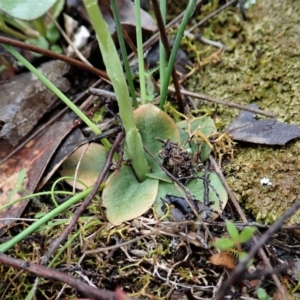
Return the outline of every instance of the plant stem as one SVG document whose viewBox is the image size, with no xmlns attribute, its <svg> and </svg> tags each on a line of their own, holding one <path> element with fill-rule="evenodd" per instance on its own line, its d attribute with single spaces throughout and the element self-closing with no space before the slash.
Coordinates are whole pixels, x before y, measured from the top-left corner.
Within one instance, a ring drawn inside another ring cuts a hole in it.
<svg viewBox="0 0 300 300">
<path fill-rule="evenodd" d="M 78 202 L 89 194 L 92 188 L 92 186 L 84 191 L 76 195 L 70 199 L 54 209 L 21 232 L 10 240 L 0 245 L 0 252 L 4 253 L 10 249 L 16 244 L 32 233 L 39 229 L 39 227 L 43 225 L 65 210 L 67 209 L 74 204 Z"/>
<path fill-rule="evenodd" d="M 146 90 L 145 74 L 144 61 L 143 45 L 142 36 L 141 18 L 140 7 L 140 0 L 136 0 L 134 1 L 135 5 L 135 9 L 136 29 L 137 49 L 138 56 L 139 76 L 140 84 L 141 102 L 142 104 L 146 104 L 147 97 Z"/>
<path fill-rule="evenodd" d="M 17 28 L 19 32 L 21 32 L 26 35 L 24 36 L 26 37 L 25 40 L 31 38 L 33 38 L 34 39 L 39 37 L 40 36 L 39 32 L 33 29 L 28 21 L 24 21 L 13 18 L 7 15 L 5 16 L 3 16 L 5 23 L 9 25 L 13 28 Z"/>
<path fill-rule="evenodd" d="M 165 30 L 165 26 L 163 18 L 159 7 L 158 0 L 152 0 L 153 11 L 154 11 L 156 18 L 160 34 L 160 41 L 164 47 L 166 57 L 169 59 L 171 52 L 167 35 Z M 174 63 L 172 70 L 172 74 L 173 82 L 176 92 L 177 103 L 178 103 L 179 109 L 182 113 L 184 110 L 184 106 L 182 98 L 180 91 L 180 84 L 179 84 L 175 66 L 175 64 Z M 160 78 L 161 83 L 165 81 L 165 74 L 163 78 L 164 79 Z M 162 90 L 162 84 L 161 86 L 161 92 Z"/>
<path fill-rule="evenodd" d="M 134 87 L 133 80 L 131 74 L 126 48 L 122 32 L 122 25 L 121 25 L 118 12 L 116 2 L 115 0 L 111 0 L 111 6 L 114 18 L 116 29 L 122 55 L 123 61 L 124 66 L 127 77 L 128 85 L 129 83 L 130 92 L 134 107 L 138 109 L 138 104 Z"/>
<path fill-rule="evenodd" d="M 82 233 L 82 230 L 78 230 L 77 232 L 73 234 L 70 238 L 68 238 L 67 242 L 63 245 L 55 255 L 54 257 L 48 265 L 49 268 L 56 262 L 62 253 L 66 250 L 68 246 L 70 246 L 75 239 Z"/>
<path fill-rule="evenodd" d="M 146 175 L 149 171 L 147 160 L 146 160 L 141 137 L 135 125 L 134 116 L 127 86 L 120 60 L 115 46 L 110 34 L 107 23 L 105 21 L 99 8 L 97 0 L 83 0 L 83 2 L 87 11 L 96 34 L 103 59 L 106 69 L 115 91 L 119 107 L 119 111 L 126 134 L 125 141 L 125 151 L 131 162 L 136 175 L 139 181 L 142 181 L 146 179 Z"/>
<path fill-rule="evenodd" d="M 183 18 L 178 30 L 174 43 L 171 53 L 166 72 L 164 82 L 160 83 L 163 85 L 161 95 L 160 105 L 160 109 L 164 109 L 165 104 L 167 95 L 168 87 L 172 71 L 176 58 L 178 50 L 179 49 L 182 38 L 189 19 L 193 13 L 196 5 L 197 0 L 189 0 L 189 2 L 184 14 Z"/>
<path fill-rule="evenodd" d="M 19 39 L 23 41 L 25 41 L 28 37 L 22 33 L 12 29 L 11 27 L 7 26 L 5 21 L 6 21 L 3 15 L 0 14 L 0 30 L 5 33 Z"/>
<path fill-rule="evenodd" d="M 108 26 L 106 22 L 103 18 L 102 14 L 98 6 L 98 0 L 83 0 L 84 4 L 89 15 L 91 21 L 93 25 L 99 44 L 104 63 L 105 63 L 106 69 L 115 91 L 123 124 L 126 131 L 132 130 L 135 126 L 131 104 L 126 82 L 121 65 L 121 63 L 109 32 Z"/>
<path fill-rule="evenodd" d="M 166 81 L 165 80 L 166 66 L 166 55 L 165 51 L 164 46 L 161 40 L 160 39 L 159 46 L 159 54 L 160 72 L 160 84 L 161 82 L 160 89 L 160 93 L 162 93 L 162 82 Z M 166 22 L 166 0 L 160 0 L 160 9 L 163 21 L 164 26 Z"/>
<path fill-rule="evenodd" d="M 50 196 L 53 194 L 61 195 L 65 195 L 72 196 L 73 194 L 72 192 L 64 191 L 55 191 L 51 192 L 45 191 L 44 192 L 40 192 L 24 196 L 19 198 L 4 205 L 0 207 L 0 211 L 4 210 L 4 209 L 13 205 L 15 205 L 14 204 L 27 199 L 32 199 L 38 197 L 49 195 Z"/>
</svg>

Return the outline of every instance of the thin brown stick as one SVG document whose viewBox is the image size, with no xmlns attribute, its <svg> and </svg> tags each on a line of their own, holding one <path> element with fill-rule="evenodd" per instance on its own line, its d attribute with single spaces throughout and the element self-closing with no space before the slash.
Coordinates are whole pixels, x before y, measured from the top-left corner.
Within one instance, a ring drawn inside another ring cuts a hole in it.
<svg viewBox="0 0 300 300">
<path fill-rule="evenodd" d="M 256 222 L 245 222 L 247 223 L 241 222 L 233 222 L 233 224 L 237 227 L 248 227 L 250 226 L 259 228 L 263 229 L 267 229 L 271 226 L 267 224 L 263 224 Z M 296 224 L 297 225 L 283 225 L 281 228 L 281 230 L 285 230 L 300 229 L 300 225 Z M 211 222 L 207 222 L 205 223 L 209 226 L 216 226 L 225 227 L 226 223 L 227 222 L 219 222 L 213 221 Z M 30 218 L 29 220 L 31 220 Z M 294 249 L 293 251 L 295 251 Z"/>
<path fill-rule="evenodd" d="M 267 112 L 262 110 L 249 107 L 243 105 L 237 104 L 233 102 L 227 101 L 220 99 L 215 98 L 204 94 L 200 94 L 191 92 L 185 90 L 181 90 L 181 93 L 184 95 L 190 96 L 196 98 L 215 103 L 227 106 L 236 108 L 242 110 L 251 112 L 269 117 L 273 118 L 276 117 L 276 114 L 269 112 Z M 168 90 L 172 92 L 175 92 L 175 89 L 171 87 L 169 87 Z"/>
<path fill-rule="evenodd" d="M 109 80 L 107 73 L 103 71 L 86 64 L 81 62 L 81 61 L 74 59 L 65 55 L 59 54 L 49 50 L 45 49 L 39 47 L 34 45 L 30 45 L 23 42 L 12 39 L 6 37 L 0 36 L 0 43 L 1 43 L 12 46 L 42 54 L 43 55 L 56 59 L 60 60 L 72 65 L 90 72 L 106 80 Z"/>
<path fill-rule="evenodd" d="M 113 92 L 108 91 L 103 89 L 100 89 L 91 87 L 89 88 L 88 88 L 87 92 L 91 94 L 92 95 L 98 96 L 101 97 L 107 97 L 114 100 L 117 100 L 117 97 L 115 93 Z M 138 101 L 140 101 L 140 98 L 137 98 Z M 131 96 L 130 99 L 132 100 Z"/>
<path fill-rule="evenodd" d="M 248 223 L 246 216 L 242 210 L 234 194 L 228 184 L 221 170 L 213 157 L 210 154 L 209 159 L 211 164 L 215 171 L 219 177 L 221 181 L 229 196 L 229 198 L 237 211 L 239 215 L 244 223 Z"/>
<path fill-rule="evenodd" d="M 72 48 L 74 52 L 80 60 L 84 63 L 93 67 L 91 63 L 87 60 L 77 48 L 72 41 L 65 32 L 56 20 L 56 19 L 52 17 L 52 15 L 48 12 L 47 11 L 47 15 L 51 20 L 57 28 L 66 41 Z"/>
<path fill-rule="evenodd" d="M 112 161 L 113 155 L 121 141 L 123 137 L 123 133 L 119 133 L 113 145 L 110 150 L 104 167 L 98 177 L 96 182 L 93 187 L 92 191 L 90 193 L 83 202 L 79 208 L 75 212 L 73 217 L 65 229 L 60 235 L 52 244 L 47 252 L 42 259 L 41 264 L 45 265 L 48 261 L 51 256 L 54 252 L 59 246 L 67 237 L 71 232 L 76 223 L 83 212 L 87 207 L 90 203 L 97 192 L 101 184 L 109 170 Z"/>
<path fill-rule="evenodd" d="M 243 278 L 247 280 L 250 280 L 259 279 L 266 276 L 269 276 L 275 273 L 275 274 L 279 274 L 285 272 L 289 269 L 291 269 L 294 267 L 294 263 L 293 262 L 291 263 L 287 263 L 271 269 L 266 269 L 260 272 L 256 271 L 254 273 L 248 274 L 244 274 Z"/>
</svg>

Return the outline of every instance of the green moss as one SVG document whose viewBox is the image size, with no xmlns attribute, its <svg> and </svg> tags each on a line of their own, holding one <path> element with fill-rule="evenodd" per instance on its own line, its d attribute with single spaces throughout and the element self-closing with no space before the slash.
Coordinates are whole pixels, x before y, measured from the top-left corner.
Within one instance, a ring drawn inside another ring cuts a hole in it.
<svg viewBox="0 0 300 300">
<path fill-rule="evenodd" d="M 205 65 L 188 81 L 187 88 L 190 90 L 246 105 L 250 103 L 255 103 L 262 109 L 276 113 L 279 121 L 300 125 L 300 58 L 300 49 L 297 44 L 300 33 L 299 19 L 300 11 L 299 5 L 294 1 L 267 0 L 258 2 L 247 12 L 250 22 L 243 22 L 239 12 L 232 9 L 215 17 L 203 32 L 208 34 L 211 39 L 224 43 L 230 49 L 221 56 L 220 62 Z M 290 142 L 286 147 L 280 148 L 256 146 L 250 145 L 245 146 L 237 145 L 235 159 L 232 163 L 225 168 L 230 186 L 235 192 L 244 207 L 254 215 L 258 221 L 267 223 L 272 222 L 294 203 L 300 193 L 299 177 L 300 159 L 300 142 Z M 214 107 L 216 116 L 220 118 L 223 124 L 229 124 L 240 112 L 223 106 L 205 103 L 205 106 Z M 201 57 L 204 61 L 210 53 L 217 50 L 210 47 L 199 45 L 201 51 L 208 49 Z M 261 186 L 259 180 L 267 176 L 272 182 L 274 186 Z M 292 222 L 300 222 L 300 213 L 291 219 Z"/>
</svg>

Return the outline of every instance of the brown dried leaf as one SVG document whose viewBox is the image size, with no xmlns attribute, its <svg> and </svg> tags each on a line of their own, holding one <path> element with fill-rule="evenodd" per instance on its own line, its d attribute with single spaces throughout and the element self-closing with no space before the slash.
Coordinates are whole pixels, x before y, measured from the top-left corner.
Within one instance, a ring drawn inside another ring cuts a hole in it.
<svg viewBox="0 0 300 300">
<path fill-rule="evenodd" d="M 223 252 L 212 255 L 209 259 L 209 260 L 212 264 L 217 266 L 221 266 L 225 268 L 230 270 L 235 268 L 236 264 L 235 263 L 235 258 L 232 254 L 224 252 Z"/>
<path fill-rule="evenodd" d="M 64 139 L 59 148 L 55 153 L 51 159 L 46 169 L 43 177 L 39 183 L 38 187 L 37 185 L 37 190 L 41 189 L 58 169 L 67 158 L 83 144 L 88 143 L 88 139 L 84 136 L 79 128 L 77 128 L 71 132 L 66 139 Z"/>
<path fill-rule="evenodd" d="M 134 31 L 135 35 L 135 27 L 136 23 L 135 18 L 134 5 L 131 0 L 117 0 L 116 2 L 119 13 L 120 21 L 127 33 L 131 36 L 130 32 Z M 157 30 L 156 24 L 150 14 L 141 9 L 141 25 L 142 29 L 151 32 Z M 110 32 L 112 35 L 116 32 L 114 20 L 112 19 L 111 15 L 105 5 L 103 5 L 99 0 L 99 4 L 104 18 L 108 24 Z"/>
<path fill-rule="evenodd" d="M 190 68 L 191 69 L 193 64 L 192 62 L 185 51 L 181 49 L 179 49 L 176 56 L 175 65 L 176 70 L 180 75 L 180 79 L 181 79 L 190 72 Z M 159 43 L 157 43 L 153 46 L 152 46 L 148 53 L 146 57 L 146 63 L 149 69 L 151 69 L 156 68 L 159 64 Z M 170 42 L 169 43 L 171 49 L 173 46 L 173 41 L 172 41 Z"/>
<path fill-rule="evenodd" d="M 258 144 L 275 145 L 284 145 L 291 140 L 300 137 L 300 128 L 296 125 L 292 125 L 283 123 L 273 119 L 255 120 L 255 114 L 247 111 L 242 111 L 236 120 L 232 122 L 226 130 L 231 136 L 235 140 L 254 143 Z M 258 108 L 254 103 L 248 107 Z"/>
<path fill-rule="evenodd" d="M 72 129 L 73 120 L 67 116 L 54 124 L 25 145 L 25 146 L 2 165 L 0 167 L 0 208 L 23 195 L 17 194 L 11 199 L 9 197 L 10 193 L 17 187 L 17 182 L 19 173 L 22 169 L 26 169 L 26 176 L 22 184 L 26 194 L 33 193 L 50 159 L 62 140 Z M 15 221 L 8 218 L 19 218 L 27 204 L 28 200 L 23 200 L 6 209 L 0 211 L 0 219 L 7 218 L 5 221 L 0 221 L 0 229 Z"/>
</svg>

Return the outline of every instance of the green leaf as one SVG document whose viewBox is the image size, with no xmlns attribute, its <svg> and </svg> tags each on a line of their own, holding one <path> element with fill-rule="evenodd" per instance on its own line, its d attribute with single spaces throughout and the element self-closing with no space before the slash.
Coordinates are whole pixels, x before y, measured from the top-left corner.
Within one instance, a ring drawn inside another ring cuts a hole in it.
<svg viewBox="0 0 300 300">
<path fill-rule="evenodd" d="M 245 259 L 248 255 L 249 254 L 245 252 L 241 252 L 238 254 L 239 260 L 240 261 L 241 261 Z M 252 258 L 247 265 L 247 268 L 251 266 L 252 265 L 254 260 Z"/>
<path fill-rule="evenodd" d="M 157 180 L 163 181 L 168 183 L 172 183 L 172 181 L 168 175 L 163 171 L 159 171 L 161 172 L 149 173 L 147 173 L 146 176 L 150 178 L 159 179 Z"/>
<path fill-rule="evenodd" d="M 57 19 L 59 17 L 63 10 L 65 4 L 65 0 L 57 0 L 53 6 L 51 10 L 52 17 L 55 19 Z"/>
<path fill-rule="evenodd" d="M 229 235 L 234 242 L 240 242 L 239 237 L 239 232 L 237 228 L 232 222 L 228 221 L 226 221 L 226 225 L 227 231 Z"/>
<path fill-rule="evenodd" d="M 254 234 L 256 230 L 256 228 L 252 227 L 248 227 L 244 228 L 240 234 L 239 239 L 240 243 L 244 243 L 249 241 L 252 237 Z"/>
<path fill-rule="evenodd" d="M 67 176 L 74 177 L 76 174 L 75 188 L 82 190 L 89 186 L 93 185 L 96 181 L 106 162 L 107 155 L 107 151 L 103 146 L 96 143 L 92 143 L 90 144 L 86 144 L 81 146 L 70 155 L 63 164 L 60 172 L 61 176 Z M 75 180 L 68 179 L 65 181 L 73 187 L 74 181 Z M 77 179 L 87 185 L 85 186 L 77 181 Z M 80 165 L 77 171 L 76 170 L 78 164 Z"/>
<path fill-rule="evenodd" d="M 136 125 L 139 131 L 142 138 L 143 143 L 150 151 L 154 155 L 158 158 L 158 152 L 162 147 L 162 143 L 156 140 L 157 136 L 158 137 L 165 140 L 169 139 L 170 141 L 180 143 L 180 136 L 179 131 L 173 119 L 168 115 L 162 111 L 152 104 L 147 104 L 141 106 L 134 111 L 134 117 Z M 151 168 L 151 173 L 157 172 L 161 172 L 161 167 L 148 155 L 146 155 L 147 160 Z"/>
<path fill-rule="evenodd" d="M 49 48 L 49 44 L 45 37 L 41 36 L 40 36 L 37 38 L 27 39 L 26 42 L 28 44 L 37 46 L 44 49 L 48 49 Z M 35 56 L 37 57 L 41 57 L 42 55 L 38 53 L 34 53 Z"/>
<path fill-rule="evenodd" d="M 150 208 L 155 200 L 158 188 L 158 180 L 149 178 L 140 183 L 136 178 L 132 169 L 131 166 L 123 165 L 118 173 L 113 173 L 109 178 L 103 191 L 102 196 L 103 204 L 106 208 L 106 214 L 109 221 L 113 224 L 117 224 L 139 217 Z"/>
<path fill-rule="evenodd" d="M 209 179 L 210 183 L 213 187 L 213 190 L 211 187 L 209 188 L 208 199 L 209 202 L 215 202 L 211 206 L 212 209 L 221 213 L 226 205 L 228 200 L 227 193 L 220 180 L 216 173 L 209 173 Z M 162 217 L 164 214 L 161 208 L 164 206 L 164 203 L 161 198 L 165 198 L 167 194 L 179 197 L 185 197 L 185 193 L 183 190 L 173 183 L 169 183 L 160 181 L 159 184 L 158 191 L 154 205 L 154 209 L 158 217 Z M 188 190 L 190 191 L 193 196 L 193 199 L 196 199 L 202 202 L 204 198 L 204 187 L 202 179 L 195 179 L 190 181 L 187 185 Z M 212 212 L 211 219 L 214 219 L 218 217 L 218 214 Z M 197 176 L 203 176 L 203 173 L 198 173 Z M 200 216 L 204 217 L 204 213 L 200 213 Z M 217 192 L 218 196 L 214 193 Z"/>
<path fill-rule="evenodd" d="M 234 241 L 230 240 L 232 239 L 226 238 L 221 238 L 221 239 L 214 243 L 214 246 L 222 251 L 223 251 L 233 248 L 235 245 Z"/>
<path fill-rule="evenodd" d="M 33 20 L 38 18 L 45 14 L 53 5 L 56 1 L 57 0 L 40 0 L 36 1 L 30 0 L 1 0 L 0 3 L 0 10 L 2 10 L 15 18 L 25 20 Z"/>
<path fill-rule="evenodd" d="M 17 183 L 18 187 L 22 187 L 23 186 L 23 182 L 25 178 L 26 174 L 26 170 L 24 167 L 19 173 L 18 180 L 17 178 Z"/>
<path fill-rule="evenodd" d="M 47 30 L 46 35 L 47 40 L 51 43 L 49 44 L 54 44 L 59 38 L 60 37 L 60 33 L 56 26 L 55 27 L 54 23 L 52 23 L 48 26 Z"/>
<path fill-rule="evenodd" d="M 159 184 L 155 202 L 153 206 L 156 214 L 156 217 L 160 218 L 164 216 L 165 214 L 162 209 L 165 205 L 163 200 L 166 196 L 167 194 L 179 197 L 183 197 L 185 195 L 183 191 L 176 185 L 173 183 L 169 183 L 164 181 L 160 181 Z"/>
<path fill-rule="evenodd" d="M 259 300 L 271 300 L 273 299 L 269 296 L 268 295 L 265 290 L 266 289 L 260 288 L 257 290 L 257 295 Z"/>
<path fill-rule="evenodd" d="M 52 45 L 51 47 L 50 45 L 50 50 L 59 54 L 62 54 L 63 53 L 63 49 L 58 45 Z"/>
<path fill-rule="evenodd" d="M 210 207 L 221 214 L 226 205 L 228 200 L 228 196 L 226 191 L 219 177 L 216 173 L 212 172 L 208 175 L 208 180 L 210 184 L 209 187 L 208 197 L 208 201 L 214 203 Z M 204 198 L 205 190 L 203 179 L 199 178 L 190 181 L 187 185 L 187 187 L 192 193 L 195 198 L 196 199 L 202 202 Z M 219 215 L 215 213 L 211 213 L 211 219 L 216 219 Z M 195 175 L 202 178 L 205 173 L 201 172 Z M 200 216 L 204 217 L 204 213 L 201 213 Z"/>
<path fill-rule="evenodd" d="M 147 178 L 146 175 L 149 171 L 149 167 L 146 159 L 141 136 L 137 128 L 134 128 L 127 131 L 125 141 L 124 150 L 126 154 L 129 158 L 134 169 L 136 175 L 139 180 L 139 181 L 143 181 Z"/>
<path fill-rule="evenodd" d="M 216 132 L 214 121 L 209 117 L 201 117 L 197 118 L 191 118 L 177 123 L 180 132 L 182 144 L 186 149 L 191 147 L 192 152 L 194 153 L 198 151 L 200 154 L 201 161 L 205 161 L 211 153 L 212 149 L 203 138 L 203 136 L 207 138 L 212 134 Z"/>
</svg>

